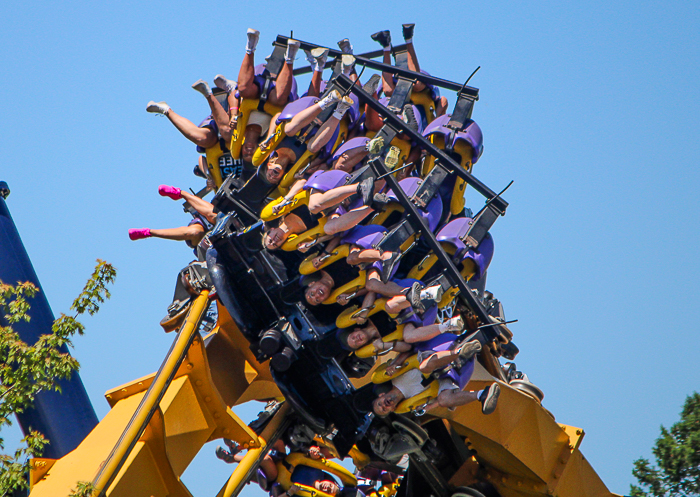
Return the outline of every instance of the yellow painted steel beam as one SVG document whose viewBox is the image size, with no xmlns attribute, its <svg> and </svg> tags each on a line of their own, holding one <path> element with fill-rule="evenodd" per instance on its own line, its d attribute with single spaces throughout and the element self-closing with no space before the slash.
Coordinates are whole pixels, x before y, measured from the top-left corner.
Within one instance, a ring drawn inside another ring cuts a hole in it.
<svg viewBox="0 0 700 497">
<path fill-rule="evenodd" d="M 289 403 L 284 403 L 269 422 L 262 432 L 258 440 L 260 446 L 247 452 L 243 459 L 237 466 L 229 479 L 217 495 L 217 497 L 228 497 L 237 496 L 252 476 L 265 454 L 275 442 L 285 428 L 287 421 L 287 417 L 290 412 Z"/>
<path fill-rule="evenodd" d="M 92 495 L 103 496 L 121 468 L 141 436 L 184 358 L 196 334 L 199 323 L 209 304 L 209 293 L 206 289 L 194 300 L 185 323 L 181 328 L 176 339 L 147 392 L 131 419 L 120 439 L 109 455 L 93 482 L 95 489 Z"/>
</svg>

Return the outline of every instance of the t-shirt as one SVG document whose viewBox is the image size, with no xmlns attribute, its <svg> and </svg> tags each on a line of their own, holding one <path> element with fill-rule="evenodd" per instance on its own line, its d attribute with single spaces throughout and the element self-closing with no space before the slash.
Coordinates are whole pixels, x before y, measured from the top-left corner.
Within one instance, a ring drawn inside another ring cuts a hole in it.
<svg viewBox="0 0 700 497">
<path fill-rule="evenodd" d="M 422 384 L 423 376 L 419 369 L 412 369 L 392 381 L 393 386 L 397 388 L 404 396 L 407 399 L 421 393 L 425 388 Z"/>
<path fill-rule="evenodd" d="M 345 284 L 351 281 L 359 276 L 359 269 L 355 266 L 349 265 L 345 259 L 341 259 L 336 261 L 323 269 L 325 271 L 331 276 L 334 282 L 334 290 Z"/>
</svg>

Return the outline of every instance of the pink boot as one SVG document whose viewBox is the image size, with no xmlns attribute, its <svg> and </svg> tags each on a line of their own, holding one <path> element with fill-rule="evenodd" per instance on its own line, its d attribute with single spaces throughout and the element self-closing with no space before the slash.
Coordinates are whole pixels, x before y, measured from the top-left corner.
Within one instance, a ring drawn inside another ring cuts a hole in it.
<svg viewBox="0 0 700 497">
<path fill-rule="evenodd" d="M 158 191 L 161 196 L 167 196 L 174 200 L 178 200 L 182 198 L 181 189 L 172 186 L 164 185 L 159 185 Z"/>
<path fill-rule="evenodd" d="M 129 229 L 128 233 L 131 240 L 137 240 L 146 238 L 151 237 L 151 233 L 149 228 L 143 228 L 141 229 Z"/>
</svg>

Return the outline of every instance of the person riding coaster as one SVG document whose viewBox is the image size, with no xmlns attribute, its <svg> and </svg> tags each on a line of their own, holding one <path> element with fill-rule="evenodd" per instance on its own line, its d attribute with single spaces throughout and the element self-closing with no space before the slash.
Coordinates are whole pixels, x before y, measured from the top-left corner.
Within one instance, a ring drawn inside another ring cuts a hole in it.
<svg viewBox="0 0 700 497">
<path fill-rule="evenodd" d="M 380 384 L 391 380 L 391 388 L 386 387 L 373 402 L 372 407 L 375 414 L 385 416 L 392 412 L 402 413 L 411 412 L 421 415 L 430 410 L 437 407 L 452 409 L 479 400 L 484 414 L 490 414 L 496 409 L 500 388 L 496 382 L 480 392 L 464 391 L 474 371 L 476 354 L 481 351 L 481 343 L 477 340 L 459 342 L 456 335 L 445 333 L 415 346 L 417 353 L 411 357 L 409 353 L 402 353 L 389 363 L 377 369 L 372 376 L 373 383 Z M 425 387 L 425 380 L 435 378 Z"/>
<path fill-rule="evenodd" d="M 357 116 L 357 104 L 348 96 L 343 97 L 337 90 L 332 90 L 322 100 L 315 97 L 304 97 L 287 105 L 276 120 L 277 128 L 266 141 L 260 144 L 253 157 L 253 165 L 261 165 L 267 158 L 267 179 L 272 184 L 278 184 L 282 190 L 287 191 L 294 181 L 294 174 L 298 169 L 307 165 L 315 155 L 323 151 L 327 156 L 346 138 L 348 127 Z M 326 108 L 333 111 L 321 124 L 318 117 Z M 282 180 L 285 174 L 289 177 Z"/>
<path fill-rule="evenodd" d="M 341 171 L 320 171 L 307 181 L 302 180 L 296 183 L 293 190 L 288 193 L 289 199 L 283 197 L 267 205 L 260 216 L 265 223 L 263 243 L 268 250 L 282 248 L 287 251 L 296 250 L 305 251 L 319 241 L 352 228 L 373 212 L 370 206 L 375 190 L 374 178 L 370 176 L 357 183 L 344 184 L 351 180 L 351 176 Z M 359 199 L 351 204 L 348 208 L 338 207 L 328 215 L 321 215 L 323 211 L 333 208 L 353 195 L 358 195 Z"/>
<path fill-rule="evenodd" d="M 335 497 L 343 489 L 357 486 L 357 479 L 351 472 L 334 462 L 324 458 L 314 459 L 303 454 L 296 452 L 286 457 L 283 461 L 277 462 L 277 477 L 269 492 L 272 497 L 283 497 L 297 495 L 303 497 Z"/>
</svg>

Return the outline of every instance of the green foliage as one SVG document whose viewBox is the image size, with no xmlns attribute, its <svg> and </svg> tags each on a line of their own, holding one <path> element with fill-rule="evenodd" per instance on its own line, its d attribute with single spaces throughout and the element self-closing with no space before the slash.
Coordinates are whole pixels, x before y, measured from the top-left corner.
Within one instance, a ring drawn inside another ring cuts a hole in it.
<svg viewBox="0 0 700 497">
<path fill-rule="evenodd" d="M 92 482 L 78 481 L 76 487 L 76 488 L 72 490 L 68 497 L 90 497 L 93 493 L 95 491 L 95 487 Z"/>
<path fill-rule="evenodd" d="M 632 485 L 630 494 L 634 497 L 687 497 L 700 495 L 700 395 L 696 392 L 686 398 L 679 422 L 675 423 L 669 430 L 662 426 L 661 435 L 656 441 L 653 451 L 658 468 L 652 466 L 647 459 L 641 458 L 634 462 L 633 474 L 637 479 L 641 487 Z"/>
<path fill-rule="evenodd" d="M 101 303 L 111 296 L 106 286 L 114 281 L 116 274 L 115 267 L 98 259 L 98 264 L 84 288 L 71 307 L 75 312 L 74 316 L 62 315 L 54 321 L 50 334 L 42 335 L 33 346 L 25 343 L 12 328 L 12 324 L 28 320 L 29 300 L 37 294 L 37 288 L 30 283 L 19 283 L 15 286 L 0 283 L 0 310 L 10 326 L 0 327 L 0 428 L 11 425 L 11 418 L 13 414 L 22 412 L 31 407 L 35 396 L 42 390 L 61 390 L 57 381 L 69 378 L 79 367 L 79 363 L 67 353 L 62 353 L 60 348 L 72 345 L 71 339 L 76 333 L 82 335 L 85 328 L 76 318 L 86 312 L 92 315 L 98 311 Z M 26 475 L 29 469 L 29 458 L 42 456 L 44 446 L 48 443 L 41 433 L 33 431 L 22 440 L 19 448 L 12 455 L 0 453 L 0 495 L 5 495 L 15 490 L 26 488 Z M 3 439 L 0 437 L 0 450 L 4 449 Z M 79 484 L 75 493 L 86 487 Z"/>
</svg>

